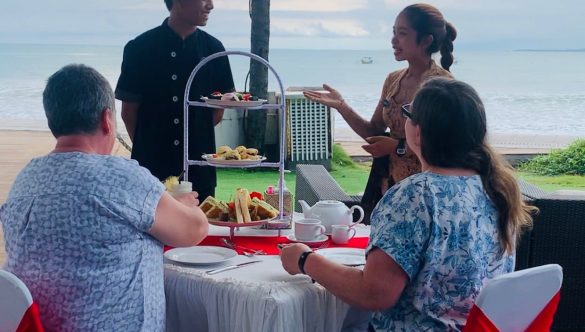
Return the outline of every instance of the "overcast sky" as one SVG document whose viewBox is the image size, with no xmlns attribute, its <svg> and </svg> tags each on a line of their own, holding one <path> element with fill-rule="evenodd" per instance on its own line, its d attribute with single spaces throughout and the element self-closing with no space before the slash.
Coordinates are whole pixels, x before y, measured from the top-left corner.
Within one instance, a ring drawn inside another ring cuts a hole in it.
<svg viewBox="0 0 585 332">
<path fill-rule="evenodd" d="M 566 49 L 585 48 L 585 0 L 430 0 L 426 2 L 436 6 L 442 11 L 446 19 L 454 24 L 460 34 L 454 45 L 460 49 L 504 50 L 525 49 Z M 168 13 L 162 0 L 3 0 L 0 16 L 0 43 L 100 44 L 121 45 L 142 32 L 160 24 Z M 271 48 L 346 49 L 388 49 L 390 36 L 395 17 L 403 7 L 414 2 L 399 0 L 271 0 Z M 250 20 L 248 13 L 248 0 L 215 0 L 215 9 L 211 14 L 209 24 L 204 29 L 219 38 L 227 48 L 249 48 Z"/>
</svg>

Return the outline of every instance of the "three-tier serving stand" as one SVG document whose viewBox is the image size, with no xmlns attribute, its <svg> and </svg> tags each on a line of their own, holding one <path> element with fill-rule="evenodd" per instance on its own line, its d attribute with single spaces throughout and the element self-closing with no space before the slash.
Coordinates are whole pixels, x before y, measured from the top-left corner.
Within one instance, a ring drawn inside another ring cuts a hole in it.
<svg viewBox="0 0 585 332">
<path fill-rule="evenodd" d="M 237 168 L 266 167 L 271 168 L 278 168 L 279 172 L 278 191 L 278 202 L 279 215 L 273 219 L 260 222 L 250 223 L 250 226 L 256 226 L 262 224 L 272 228 L 278 229 L 278 236 L 281 236 L 281 229 L 290 226 L 290 216 L 284 216 L 284 193 L 283 189 L 284 179 L 284 174 L 285 152 L 284 148 L 286 133 L 286 109 L 284 89 L 282 82 L 278 74 L 270 64 L 264 59 L 254 54 L 241 51 L 223 51 L 211 55 L 201 60 L 193 70 L 187 82 L 184 97 L 184 135 L 183 140 L 184 144 L 183 159 L 183 164 L 184 178 L 188 180 L 189 166 L 194 165 L 201 166 Z M 220 165 L 202 160 L 193 160 L 189 159 L 189 106 L 195 106 L 211 108 L 226 108 L 223 106 L 215 105 L 211 105 L 205 102 L 189 100 L 190 92 L 192 83 L 196 75 L 201 68 L 209 62 L 221 56 L 239 55 L 248 57 L 261 63 L 267 67 L 275 77 L 278 83 L 281 98 L 279 103 L 275 104 L 271 104 L 267 103 L 252 107 L 245 106 L 237 107 L 229 107 L 240 110 L 259 111 L 273 109 L 279 110 L 279 124 L 280 128 L 279 143 L 279 162 L 262 162 L 252 165 Z M 230 238 L 234 237 L 236 228 L 249 226 L 242 223 L 226 222 L 219 222 L 215 225 L 225 226 L 230 228 Z"/>
</svg>

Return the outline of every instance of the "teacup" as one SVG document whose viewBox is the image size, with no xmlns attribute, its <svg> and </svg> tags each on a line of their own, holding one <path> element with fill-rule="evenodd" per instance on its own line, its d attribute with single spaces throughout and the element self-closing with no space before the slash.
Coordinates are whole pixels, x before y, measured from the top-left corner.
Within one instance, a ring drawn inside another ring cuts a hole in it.
<svg viewBox="0 0 585 332">
<path fill-rule="evenodd" d="M 294 221 L 294 231 L 295 239 L 299 241 L 312 241 L 316 240 L 320 237 L 325 233 L 325 228 L 318 219 L 303 219 Z"/>
<path fill-rule="evenodd" d="M 351 238 L 352 239 L 356 234 L 356 229 L 347 225 L 332 225 L 331 228 L 331 237 L 333 242 L 337 244 L 347 244 Z"/>
</svg>

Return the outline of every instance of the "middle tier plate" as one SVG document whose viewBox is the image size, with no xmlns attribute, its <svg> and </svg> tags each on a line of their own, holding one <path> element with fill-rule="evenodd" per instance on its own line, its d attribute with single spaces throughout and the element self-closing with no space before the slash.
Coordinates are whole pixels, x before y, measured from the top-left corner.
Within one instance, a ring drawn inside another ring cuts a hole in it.
<svg viewBox="0 0 585 332">
<path fill-rule="evenodd" d="M 257 156 L 260 158 L 256 159 L 231 160 L 229 160 L 214 158 L 213 154 L 205 154 L 201 157 L 210 164 L 214 165 L 225 166 L 249 166 L 258 165 L 262 163 L 262 162 L 266 160 L 266 156 Z"/>
</svg>

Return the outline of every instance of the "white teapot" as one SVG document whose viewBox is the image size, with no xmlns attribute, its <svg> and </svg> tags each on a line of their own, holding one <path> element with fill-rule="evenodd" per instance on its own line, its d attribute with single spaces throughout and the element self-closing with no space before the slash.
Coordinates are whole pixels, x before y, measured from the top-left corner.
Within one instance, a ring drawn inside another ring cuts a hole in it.
<svg viewBox="0 0 585 332">
<path fill-rule="evenodd" d="M 328 200 L 318 201 L 315 205 L 311 207 L 303 200 L 298 201 L 301 206 L 305 218 L 316 219 L 321 220 L 322 224 L 326 229 L 326 234 L 331 234 L 331 225 L 345 225 L 352 226 L 361 222 L 364 216 L 364 211 L 360 206 L 356 205 L 349 208 L 343 203 L 335 200 Z M 353 211 L 357 209 L 360 213 L 360 217 L 354 224 L 353 220 Z"/>
</svg>

